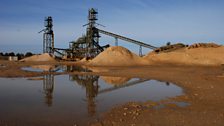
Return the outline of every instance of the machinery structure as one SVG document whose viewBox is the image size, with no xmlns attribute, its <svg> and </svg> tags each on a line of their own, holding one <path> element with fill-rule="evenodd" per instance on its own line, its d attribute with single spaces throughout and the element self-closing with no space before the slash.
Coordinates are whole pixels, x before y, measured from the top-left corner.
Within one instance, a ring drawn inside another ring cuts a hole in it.
<svg viewBox="0 0 224 126">
<path fill-rule="evenodd" d="M 126 37 L 116 34 L 103 30 L 100 29 L 96 26 L 104 26 L 99 24 L 96 21 L 98 20 L 97 15 L 98 17 L 98 12 L 96 9 L 92 8 L 88 10 L 88 23 L 82 26 L 86 26 L 86 34 L 81 37 L 80 37 L 75 41 L 69 42 L 69 47 L 68 49 L 54 48 L 54 36 L 52 28 L 52 19 L 53 18 L 49 17 L 45 20 L 45 27 L 47 28 L 41 31 L 44 31 L 44 52 L 50 53 L 54 53 L 55 52 L 59 54 L 67 60 L 78 60 L 84 58 L 90 59 L 95 57 L 106 48 L 107 48 L 111 45 L 108 44 L 103 46 L 99 44 L 99 38 L 101 37 L 100 34 L 103 34 L 115 38 L 115 46 L 118 46 L 118 39 L 134 44 L 139 46 L 139 55 L 142 56 L 142 47 L 152 49 L 156 49 L 157 47 L 147 44 L 143 42 L 139 41 Z"/>
<path fill-rule="evenodd" d="M 49 16 L 45 18 L 45 22 L 44 23 L 45 29 L 42 30 L 38 33 L 44 32 L 43 35 L 43 53 L 47 53 L 52 54 L 54 53 L 54 39 L 53 24 L 53 20 L 51 16 Z"/>
<path fill-rule="evenodd" d="M 110 36 L 115 38 L 115 46 L 118 46 L 118 39 L 120 39 L 124 41 L 129 42 L 133 44 L 139 45 L 139 55 L 142 56 L 142 47 L 148 48 L 151 49 L 156 49 L 156 47 L 150 45 L 130 38 L 119 35 L 103 30 L 100 29 L 95 26 L 99 25 L 101 25 L 95 22 L 99 19 L 97 19 L 97 15 L 98 13 L 96 9 L 91 8 L 89 11 L 88 19 L 88 23 L 85 25 L 83 26 L 87 26 L 86 33 L 87 34 L 83 36 L 78 39 L 77 40 L 77 41 L 70 42 L 70 46 L 69 46 L 71 51 L 70 51 L 72 56 L 81 58 L 86 57 L 92 58 L 99 54 L 101 52 L 106 48 L 110 46 L 109 45 L 101 46 L 99 43 L 100 33 L 105 35 Z"/>
<path fill-rule="evenodd" d="M 99 43 L 99 39 L 100 37 L 99 32 L 96 26 L 100 24 L 96 23 L 97 19 L 97 15 L 98 13 L 96 9 L 92 8 L 90 8 L 88 14 L 88 23 L 85 25 L 82 26 L 87 26 L 86 33 L 86 35 L 84 35 L 81 37 L 76 40 L 78 41 L 72 42 L 71 41 L 69 46 L 71 51 L 70 51 L 72 56 L 74 57 L 81 58 L 85 57 L 90 58 L 92 58 L 99 54 L 100 52 L 104 51 L 104 48 L 109 47 L 108 45 L 104 46 L 100 46 Z"/>
</svg>

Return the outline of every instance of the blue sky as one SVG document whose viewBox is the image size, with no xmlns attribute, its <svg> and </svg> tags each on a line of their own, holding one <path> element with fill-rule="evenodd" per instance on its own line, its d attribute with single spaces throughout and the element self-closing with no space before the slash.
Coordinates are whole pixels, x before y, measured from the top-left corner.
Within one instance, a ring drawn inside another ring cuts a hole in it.
<svg viewBox="0 0 224 126">
<path fill-rule="evenodd" d="M 98 9 L 99 13 L 99 20 L 98 22 L 106 26 L 105 28 L 100 27 L 101 29 L 126 36 L 138 40 L 142 41 L 155 46 L 160 46 L 165 44 L 166 42 L 171 41 L 172 43 L 181 42 L 188 44 L 196 42 L 209 42 L 213 41 L 224 45 L 224 1 L 222 0 L 59 0 L 0 0 L 0 51 L 9 51 L 11 50 L 16 52 L 27 51 L 42 52 L 42 34 L 37 34 L 43 27 L 43 21 L 45 16 L 53 16 L 55 37 L 55 46 L 64 48 L 68 47 L 68 42 L 76 39 L 80 36 L 85 33 L 85 29 L 81 26 L 87 22 L 87 17 L 88 9 L 92 7 Z M 109 43 L 113 45 L 114 39 L 110 37 L 107 37 L 102 35 L 101 44 Z M 136 52 L 136 48 L 137 46 L 120 41 L 119 44 L 127 47 Z"/>
</svg>

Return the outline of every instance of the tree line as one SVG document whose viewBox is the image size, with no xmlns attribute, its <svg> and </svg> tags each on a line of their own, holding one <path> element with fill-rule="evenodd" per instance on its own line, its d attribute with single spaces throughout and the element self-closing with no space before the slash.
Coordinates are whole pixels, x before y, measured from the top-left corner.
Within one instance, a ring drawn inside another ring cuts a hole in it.
<svg viewBox="0 0 224 126">
<path fill-rule="evenodd" d="M 6 52 L 7 53 L 0 52 L 0 56 L 17 56 L 19 60 L 20 59 L 21 59 L 25 57 L 33 56 L 34 54 L 30 52 L 26 52 L 25 54 L 21 53 L 16 53 L 16 54 L 13 52 L 8 52 L 10 53 Z"/>
</svg>

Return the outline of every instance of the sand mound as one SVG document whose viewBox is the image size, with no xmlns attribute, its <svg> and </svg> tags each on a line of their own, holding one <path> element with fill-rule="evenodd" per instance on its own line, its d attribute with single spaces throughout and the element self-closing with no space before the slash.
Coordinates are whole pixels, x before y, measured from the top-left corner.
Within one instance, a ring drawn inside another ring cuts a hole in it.
<svg viewBox="0 0 224 126">
<path fill-rule="evenodd" d="M 77 60 L 76 63 L 81 64 L 85 64 L 89 62 L 91 60 L 87 60 L 87 58 L 82 58 L 81 60 Z"/>
<path fill-rule="evenodd" d="M 142 65 L 147 64 L 147 61 L 138 56 L 127 49 L 123 47 L 119 46 L 113 46 L 108 48 L 104 51 L 101 53 L 87 64 L 87 65 L 94 66 L 127 66 Z"/>
<path fill-rule="evenodd" d="M 198 48 L 202 47 L 200 48 L 215 48 L 220 47 L 220 45 L 213 43 L 196 43 L 191 45 L 187 48 L 189 49 Z"/>
<path fill-rule="evenodd" d="M 130 80 L 130 78 L 122 77 L 117 77 L 105 76 L 101 76 L 101 80 L 102 78 L 106 83 L 114 85 L 119 85 L 124 84 Z"/>
<path fill-rule="evenodd" d="M 54 61 L 56 60 L 47 53 L 43 53 L 45 54 L 38 55 L 34 55 L 30 57 L 25 58 L 19 61 Z"/>
<path fill-rule="evenodd" d="M 219 65 L 224 64 L 224 47 L 222 46 L 214 48 L 212 47 L 201 48 L 189 49 L 187 47 L 179 49 L 171 52 L 161 53 L 150 53 L 146 56 L 143 58 L 145 59 L 149 60 L 147 61 L 158 63 L 156 62 L 165 63 L 179 64 L 192 65 Z"/>
<path fill-rule="evenodd" d="M 164 52 L 168 52 L 172 51 L 186 47 L 187 46 L 182 43 L 178 43 L 176 44 L 175 44 L 163 46 L 154 50 L 153 52 L 158 53 Z"/>
</svg>

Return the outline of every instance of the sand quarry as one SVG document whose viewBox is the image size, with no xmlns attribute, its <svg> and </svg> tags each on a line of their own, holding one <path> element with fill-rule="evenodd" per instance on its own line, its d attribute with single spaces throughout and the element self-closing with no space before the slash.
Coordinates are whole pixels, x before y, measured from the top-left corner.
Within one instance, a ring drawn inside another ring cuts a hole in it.
<svg viewBox="0 0 224 126">
<path fill-rule="evenodd" d="M 224 47 L 219 45 L 213 46 L 209 46 L 210 45 L 209 43 L 207 47 L 205 44 L 197 44 L 199 45 L 195 44 L 188 47 L 185 47 L 177 49 L 170 51 L 169 50 L 156 53 L 158 52 L 153 51 L 142 57 L 140 57 L 127 49 L 123 47 L 118 46 L 116 47 L 111 47 L 107 49 L 92 60 L 85 64 L 85 65 L 96 66 L 131 66 L 150 65 L 160 63 L 176 64 L 181 65 L 214 65 L 214 66 L 224 64 Z"/>
<path fill-rule="evenodd" d="M 176 84 L 184 89 L 185 94 L 181 96 L 162 101 L 154 102 L 150 101 L 144 102 L 130 102 L 120 106 L 116 106 L 109 111 L 101 115 L 97 120 L 89 122 L 88 124 L 94 126 L 123 126 L 127 125 L 140 126 L 172 126 L 176 125 L 197 126 L 223 126 L 224 122 L 224 91 L 223 93 L 224 85 L 224 47 L 213 43 L 206 44 L 204 43 L 199 43 L 188 46 L 171 46 L 160 48 L 159 50 L 150 52 L 144 56 L 140 57 L 123 47 L 118 46 L 114 47 L 110 47 L 93 59 L 88 61 L 84 59 L 79 62 L 66 62 L 58 61 L 48 54 L 37 55 L 23 59 L 19 62 L 0 61 L 1 67 L 0 77 L 37 77 L 48 74 L 48 72 L 30 72 L 21 70 L 21 67 L 36 65 L 81 65 L 91 69 L 94 72 L 79 72 L 77 71 L 57 73 L 52 72 L 51 74 L 59 75 L 60 74 L 67 74 L 72 75 L 83 74 L 100 75 L 102 79 L 115 86 L 125 82 L 129 80 L 129 78 L 141 78 L 157 80 L 167 82 L 171 82 Z M 186 107 L 179 107 L 173 104 L 175 102 L 188 102 L 190 105 Z M 159 105 L 165 106 L 159 109 L 154 109 L 154 107 Z"/>
<path fill-rule="evenodd" d="M 120 46 L 116 46 L 110 47 L 108 48 L 93 59 L 88 61 L 85 59 L 80 60 L 78 63 L 82 63 L 83 65 L 92 66 L 133 66 L 150 65 L 160 63 L 164 63 L 182 65 L 212 65 L 214 66 L 224 64 L 224 46 L 220 46 L 215 44 L 193 44 L 188 47 L 184 47 L 180 48 L 170 51 L 169 50 L 158 52 L 153 51 L 149 53 L 142 57 L 139 56 L 129 50 L 125 48 Z M 41 61 L 48 62 L 56 62 L 56 61 L 53 57 L 46 53 L 45 54 L 37 55 L 32 56 L 21 60 L 23 62 L 43 62 Z M 210 45 L 214 45 L 215 46 L 210 46 Z"/>
</svg>

